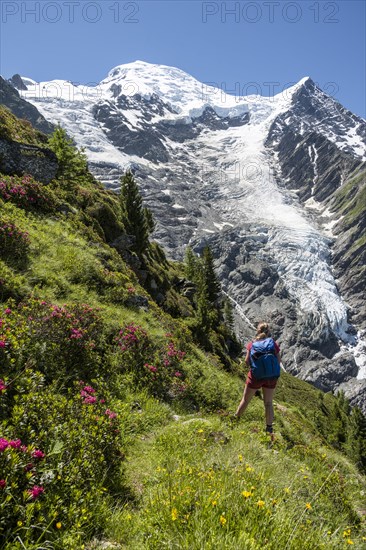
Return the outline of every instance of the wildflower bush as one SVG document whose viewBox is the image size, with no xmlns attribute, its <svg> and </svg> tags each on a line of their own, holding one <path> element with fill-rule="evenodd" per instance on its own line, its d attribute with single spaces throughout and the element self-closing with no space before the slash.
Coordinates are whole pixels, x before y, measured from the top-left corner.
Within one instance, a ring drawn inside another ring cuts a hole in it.
<svg viewBox="0 0 366 550">
<path fill-rule="evenodd" d="M 115 478 L 119 472 L 122 453 L 118 415 L 108 407 L 109 396 L 105 387 L 100 389 L 80 381 L 61 394 L 62 387 L 46 386 L 43 375 L 27 369 L 14 380 L 0 381 L 0 418 L 6 432 L 0 439 L 0 546 L 13 549 L 12 543 L 20 538 L 23 544 L 53 543 L 54 548 L 80 548 L 86 530 L 90 533 L 93 524 L 101 526 L 103 522 L 103 508 L 110 486 L 115 485 Z M 62 533 L 73 533 L 71 547 L 63 540 Z M 12 409 L 2 404 L 3 400 L 12 401 Z"/>
<path fill-rule="evenodd" d="M 0 301 L 3 302 L 11 298 L 21 299 L 29 292 L 29 288 L 26 281 L 25 277 L 15 271 L 9 266 L 0 258 Z"/>
<path fill-rule="evenodd" d="M 98 286 L 98 291 L 103 298 L 104 301 L 120 304 L 126 304 L 131 297 L 135 294 L 135 290 L 131 285 L 130 279 L 127 274 L 105 268 L 102 270 Z"/>
<path fill-rule="evenodd" d="M 36 209 L 43 212 L 51 212 L 55 209 L 57 201 L 51 190 L 47 187 L 37 182 L 30 175 L 18 176 L 8 176 L 2 175 L 0 179 L 0 199 L 6 202 L 10 202 L 21 208 L 28 209 Z"/>
<path fill-rule="evenodd" d="M 119 352 L 119 366 L 124 371 L 132 373 L 134 383 L 138 386 L 147 388 L 154 396 L 170 400 L 176 398 L 184 399 L 188 393 L 189 383 L 186 379 L 186 375 L 184 371 L 183 362 L 186 352 L 179 349 L 178 342 L 174 340 L 171 333 L 166 333 L 163 342 L 153 342 L 146 332 L 141 326 L 132 323 L 122 328 L 115 339 Z"/>
<path fill-rule="evenodd" d="M 18 263 L 25 260 L 28 254 L 29 250 L 30 241 L 28 232 L 25 232 L 19 229 L 16 224 L 4 218 L 0 218 L 0 257 L 7 262 L 12 263 Z"/>
<path fill-rule="evenodd" d="M 103 340 L 103 326 L 98 312 L 86 305 L 75 304 L 68 306 L 60 306 L 36 299 L 30 299 L 25 303 L 20 303 L 17 307 L 13 301 L 9 301 L 0 311 L 0 356 L 3 366 L 3 372 L 12 375 L 17 374 L 24 364 L 29 363 L 36 365 L 38 370 L 45 374 L 47 380 L 51 380 L 55 377 L 67 376 L 71 380 L 78 376 L 86 376 L 91 377 L 97 374 L 102 355 L 101 347 Z"/>
</svg>

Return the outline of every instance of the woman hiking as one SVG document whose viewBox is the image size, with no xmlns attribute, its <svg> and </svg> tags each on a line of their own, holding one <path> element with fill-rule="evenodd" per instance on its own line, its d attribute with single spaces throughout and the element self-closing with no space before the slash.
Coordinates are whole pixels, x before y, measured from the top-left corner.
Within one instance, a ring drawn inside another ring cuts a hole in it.
<svg viewBox="0 0 366 550">
<path fill-rule="evenodd" d="M 273 421 L 274 417 L 273 404 L 273 397 L 278 378 L 280 375 L 280 367 L 281 359 L 279 346 L 271 337 L 269 325 L 265 322 L 260 322 L 257 327 L 256 336 L 253 342 L 247 343 L 245 362 L 250 369 L 248 374 L 242 399 L 234 416 L 238 418 L 243 414 L 256 391 L 262 388 L 265 409 L 266 423 L 266 432 L 273 435 Z"/>
</svg>

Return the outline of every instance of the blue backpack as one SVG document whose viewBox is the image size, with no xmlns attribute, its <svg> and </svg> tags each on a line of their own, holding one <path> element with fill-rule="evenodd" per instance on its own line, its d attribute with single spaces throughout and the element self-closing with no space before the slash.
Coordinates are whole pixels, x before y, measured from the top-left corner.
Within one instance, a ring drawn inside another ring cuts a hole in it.
<svg viewBox="0 0 366 550">
<path fill-rule="evenodd" d="M 250 360 L 252 375 L 258 380 L 266 378 L 278 378 L 280 375 L 280 365 L 275 353 L 275 346 L 273 338 L 266 338 L 266 339 L 253 342 L 250 352 Z"/>
</svg>

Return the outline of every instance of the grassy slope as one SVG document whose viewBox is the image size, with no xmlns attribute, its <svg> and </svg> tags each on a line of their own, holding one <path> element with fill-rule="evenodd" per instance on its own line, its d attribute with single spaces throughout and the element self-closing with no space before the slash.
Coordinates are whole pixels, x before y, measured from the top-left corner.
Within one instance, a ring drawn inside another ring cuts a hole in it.
<svg viewBox="0 0 366 550">
<path fill-rule="evenodd" d="M 241 396 L 242 380 L 226 372 L 215 358 L 197 348 L 190 337 L 185 336 L 187 354 L 182 364 L 191 385 L 192 401 L 164 403 L 148 394 L 144 388 L 137 388 L 127 372 L 114 378 L 111 394 L 126 452 L 125 460 L 121 461 L 121 480 L 114 480 L 117 488 L 123 479 L 124 493 L 107 495 L 103 536 L 123 548 L 206 548 L 281 548 L 302 549 L 354 547 L 364 548 L 366 534 L 361 523 L 362 499 L 366 490 L 364 479 L 345 456 L 327 445 L 317 428 L 319 421 L 326 423 L 335 399 L 331 396 L 321 397 L 319 391 L 287 374 L 282 377 L 276 396 L 276 441 L 272 447 L 263 432 L 263 403 L 256 397 L 239 425 L 232 424 L 226 413 L 234 410 Z M 76 213 L 66 216 L 27 212 L 11 204 L 0 202 L 1 213 L 29 232 L 31 245 L 27 267 L 7 272 L 9 287 L 22 285 L 20 293 L 25 299 L 29 293 L 57 304 L 83 302 L 99 308 L 108 333 L 127 323 L 135 322 L 146 328 L 153 339 L 160 340 L 168 329 L 182 332 L 182 321 L 173 319 L 150 301 L 149 311 L 127 307 L 123 289 L 132 284 L 140 295 L 146 295 L 132 271 L 92 228 L 92 224 L 83 225 L 80 205 L 76 204 Z M 58 548 L 81 548 L 73 545 L 73 530 L 59 534 Z M 101 542 L 86 543 L 94 528 L 91 524 L 84 532 L 85 548 L 102 548 Z M 85 184 L 84 188 L 101 202 L 108 194 Z M 120 284 L 108 287 L 109 276 L 104 269 L 121 275 Z M 160 277 L 167 284 L 167 267 Z M 156 261 L 154 277 L 159 275 Z M 11 268 L 2 262 L 4 271 Z"/>
<path fill-rule="evenodd" d="M 35 130 L 27 120 L 21 120 L 16 117 L 5 107 L 0 105 L 0 138 L 4 138 L 15 141 L 24 143 L 30 145 L 34 145 L 44 147 L 47 142 L 47 137 L 41 132 Z"/>
<path fill-rule="evenodd" d="M 339 455 L 322 444 L 312 431 L 304 428 L 304 418 L 300 419 L 290 408 L 276 405 L 278 428 L 277 440 L 272 447 L 262 431 L 262 403 L 256 402 L 241 425 L 232 427 L 218 416 L 182 417 L 135 443 L 127 459 L 126 476 L 133 490 L 134 500 L 111 516 L 107 531 L 111 539 L 120 543 L 122 548 L 183 548 L 187 549 L 220 548 L 258 549 L 263 548 L 291 548 L 295 549 L 340 548 L 353 544 L 354 548 L 362 548 L 365 540 L 354 526 L 358 521 L 356 510 L 361 508 L 363 481 L 360 475 Z M 296 425 L 298 432 L 294 437 L 296 444 L 289 450 L 283 432 L 293 431 Z"/>
<path fill-rule="evenodd" d="M 362 224 L 366 207 L 366 171 L 363 164 L 362 167 L 356 170 L 345 184 L 337 192 L 331 202 L 330 206 L 331 210 L 337 212 L 341 218 L 335 230 L 340 234 Z M 357 258 L 357 253 L 361 253 L 363 245 L 365 244 L 365 236 L 361 233 L 355 233 L 348 252 Z"/>
</svg>

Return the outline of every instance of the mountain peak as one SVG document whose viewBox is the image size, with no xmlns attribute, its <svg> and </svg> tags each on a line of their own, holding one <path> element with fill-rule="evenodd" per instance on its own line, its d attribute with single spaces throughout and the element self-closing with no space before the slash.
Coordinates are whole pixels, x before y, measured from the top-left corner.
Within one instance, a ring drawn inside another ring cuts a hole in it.
<svg viewBox="0 0 366 550">
<path fill-rule="evenodd" d="M 14 74 L 8 81 L 13 87 L 19 90 L 27 90 L 27 87 L 19 74 Z"/>
<path fill-rule="evenodd" d="M 313 85 L 315 84 L 311 77 L 309 76 L 304 76 L 297 84 L 298 86 L 309 85 Z"/>
</svg>

